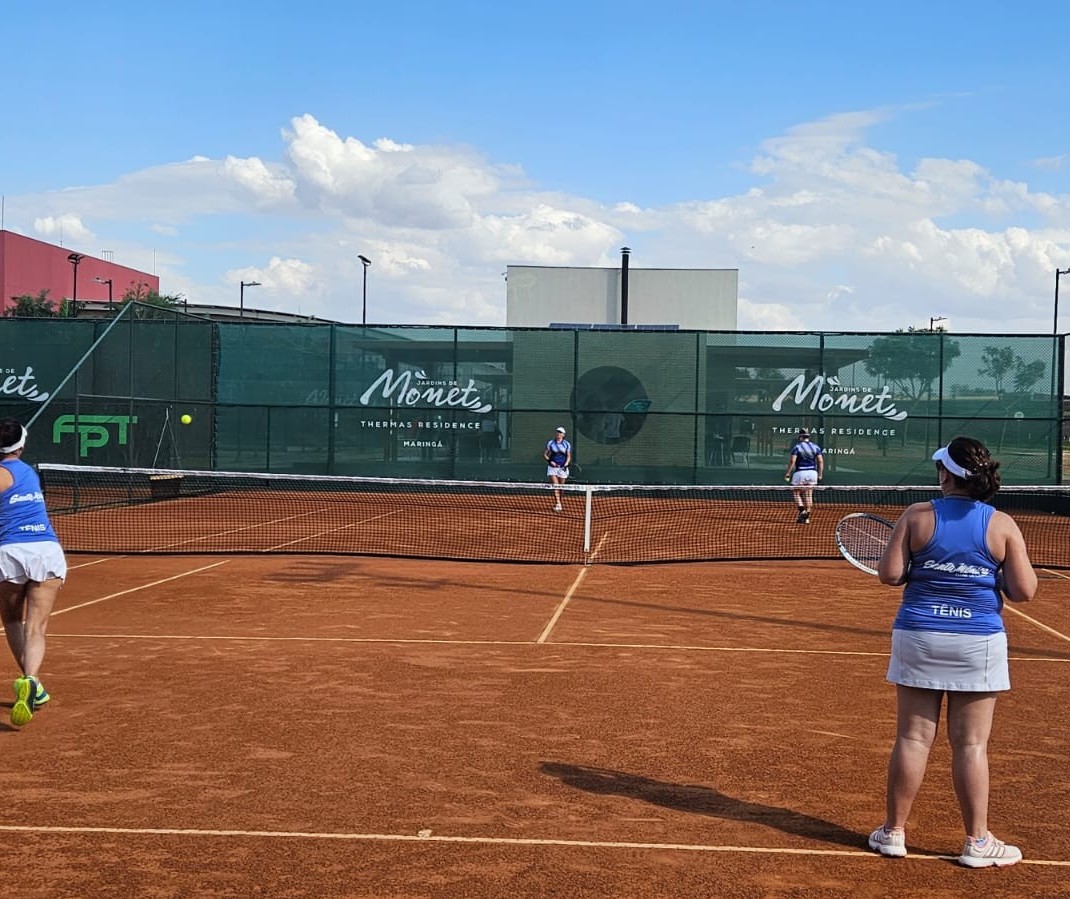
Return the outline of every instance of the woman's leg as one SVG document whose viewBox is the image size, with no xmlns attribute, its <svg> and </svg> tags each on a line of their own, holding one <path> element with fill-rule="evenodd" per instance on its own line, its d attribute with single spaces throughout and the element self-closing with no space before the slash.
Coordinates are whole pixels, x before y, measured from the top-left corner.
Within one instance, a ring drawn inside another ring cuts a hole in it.
<svg viewBox="0 0 1070 899">
<path fill-rule="evenodd" d="M 555 504 L 555 509 L 561 507 L 561 492 L 557 488 L 563 481 L 563 479 L 556 475 L 550 475 L 550 481 L 555 487 L 553 493 Z"/>
<path fill-rule="evenodd" d="M 924 779 L 929 753 L 938 731 L 942 692 L 897 685 L 897 731 L 895 744 L 889 760 L 886 803 L 886 829 L 904 828 L 914 801 Z"/>
<path fill-rule="evenodd" d="M 25 675 L 36 678 L 45 655 L 45 638 L 48 621 L 56 598 L 63 581 L 59 578 L 53 578 L 44 582 L 28 582 L 26 594 L 26 613 L 24 625 L 24 644 L 22 664 Z"/>
<path fill-rule="evenodd" d="M 955 791 L 958 799 L 967 836 L 983 839 L 988 833 L 989 772 L 987 746 L 992 726 L 996 697 L 995 693 L 949 693 L 947 714 L 948 736 L 952 749 L 952 774 Z"/>
<path fill-rule="evenodd" d="M 3 625 L 7 642 L 18 666 L 22 670 L 25 643 L 23 617 L 24 603 L 27 584 L 17 584 L 5 581 L 0 583 L 0 619 Z"/>
</svg>

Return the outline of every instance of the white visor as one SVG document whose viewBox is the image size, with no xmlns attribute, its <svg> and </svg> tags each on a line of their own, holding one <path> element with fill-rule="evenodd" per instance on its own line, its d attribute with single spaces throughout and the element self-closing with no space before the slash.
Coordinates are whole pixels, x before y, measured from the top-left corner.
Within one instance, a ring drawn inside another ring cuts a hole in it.
<svg viewBox="0 0 1070 899">
<path fill-rule="evenodd" d="M 4 447 L 0 447 L 0 453 L 13 453 L 23 448 L 26 442 L 28 432 L 24 426 L 21 426 L 21 435 L 18 441 L 11 445 Z"/>
<path fill-rule="evenodd" d="M 950 455 L 948 451 L 948 447 L 944 446 L 937 450 L 932 456 L 932 460 L 941 464 L 952 474 L 958 477 L 965 479 L 972 477 L 973 473 L 965 469 L 954 460 Z"/>
</svg>

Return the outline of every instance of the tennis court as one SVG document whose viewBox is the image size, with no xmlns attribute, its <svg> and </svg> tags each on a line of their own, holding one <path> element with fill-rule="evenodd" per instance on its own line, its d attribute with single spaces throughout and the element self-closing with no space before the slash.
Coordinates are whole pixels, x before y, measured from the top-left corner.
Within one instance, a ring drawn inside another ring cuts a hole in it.
<svg viewBox="0 0 1070 899">
<path fill-rule="evenodd" d="M 894 731 L 894 689 L 883 680 L 896 594 L 841 561 L 732 562 L 618 566 L 490 564 L 334 555 L 77 555 L 52 623 L 43 676 L 54 698 L 20 733 L 1 726 L 6 774 L 0 828 L 7 836 L 5 887 L 21 896 L 99 896 L 654 897 L 816 895 L 1067 895 L 1070 761 L 1063 720 L 1070 695 L 1070 582 L 1061 572 L 1043 580 L 1036 602 L 1006 613 L 1014 690 L 1000 701 L 991 748 L 993 831 L 1024 850 L 1026 862 L 1006 870 L 967 871 L 952 863 L 962 840 L 944 741 L 939 740 L 908 831 L 909 858 L 888 861 L 865 850 L 866 835 L 883 817 L 884 770 Z"/>
</svg>

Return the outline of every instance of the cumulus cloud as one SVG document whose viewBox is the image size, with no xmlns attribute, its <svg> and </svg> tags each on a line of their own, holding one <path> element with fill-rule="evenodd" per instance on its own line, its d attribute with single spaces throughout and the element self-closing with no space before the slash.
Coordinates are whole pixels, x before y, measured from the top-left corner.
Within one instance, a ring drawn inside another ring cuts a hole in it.
<svg viewBox="0 0 1070 899">
<path fill-rule="evenodd" d="M 283 172 L 271 168 L 258 158 L 243 159 L 229 156 L 224 161 L 222 167 L 222 175 L 225 182 L 233 186 L 234 190 L 247 196 L 255 205 L 270 208 L 276 206 L 284 206 L 293 198 L 295 191 L 294 181 Z"/>
<path fill-rule="evenodd" d="M 35 218 L 33 222 L 34 231 L 40 236 L 52 242 L 57 242 L 64 246 L 68 241 L 84 242 L 93 238 L 93 232 L 84 225 L 79 215 L 69 212 L 58 215 L 52 215 Z"/>
<path fill-rule="evenodd" d="M 343 139 L 308 114 L 291 120 L 291 129 L 285 132 L 286 155 L 292 165 L 299 195 L 307 205 L 357 218 L 369 219 L 388 227 L 412 227 L 430 230 L 469 226 L 477 219 L 477 200 L 492 195 L 502 187 L 500 173 L 474 152 L 458 147 L 415 146 L 382 139 L 370 147 L 353 137 Z"/>
<path fill-rule="evenodd" d="M 254 267 L 228 272 L 226 280 L 233 285 L 238 285 L 242 281 L 257 281 L 267 291 L 293 295 L 310 292 L 321 293 L 325 286 L 323 281 L 317 274 L 313 266 L 306 262 L 296 259 L 283 259 L 276 256 L 270 258 L 265 266 L 258 268 Z"/>
<path fill-rule="evenodd" d="M 622 239 L 619 231 L 610 225 L 580 212 L 539 204 L 522 215 L 510 216 L 487 215 L 475 223 L 468 236 L 481 258 L 506 264 L 522 260 L 527 264 L 564 266 L 588 264 Z"/>
<path fill-rule="evenodd" d="M 641 207 L 623 190 L 610 204 L 533 185 L 519 166 L 492 161 L 471 146 L 414 144 L 386 137 L 368 141 L 338 133 L 309 114 L 295 116 L 281 132 L 280 158 L 200 156 L 123 175 L 113 183 L 8 199 L 9 218 L 23 217 L 46 239 L 91 240 L 96 230 L 110 243 L 158 248 L 168 260 L 160 274 L 183 284 L 191 302 L 234 302 L 239 281 L 259 280 L 258 301 L 350 321 L 363 274 L 357 254 L 370 257 L 369 300 L 378 321 L 504 324 L 505 291 L 500 272 L 509 264 L 617 266 L 621 244 L 633 246 L 632 267 L 740 268 L 739 326 L 756 329 L 887 330 L 946 314 L 965 330 L 1046 330 L 1049 326 L 1051 272 L 1070 261 L 1070 198 L 999 176 L 974 160 L 924 156 L 907 164 L 869 140 L 874 126 L 891 127 L 905 109 L 849 112 L 797 125 L 765 141 L 743 166 L 753 182 L 734 194 L 693 198 L 686 202 Z M 1034 162 L 1049 173 L 1063 168 L 1066 156 Z"/>
</svg>

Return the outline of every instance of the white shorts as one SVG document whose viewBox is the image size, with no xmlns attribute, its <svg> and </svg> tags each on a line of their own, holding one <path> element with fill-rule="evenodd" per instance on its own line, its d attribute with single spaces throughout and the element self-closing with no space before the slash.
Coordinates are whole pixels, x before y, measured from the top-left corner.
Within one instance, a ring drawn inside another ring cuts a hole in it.
<svg viewBox="0 0 1070 899">
<path fill-rule="evenodd" d="M 886 677 L 890 682 L 916 688 L 961 692 L 994 692 L 1010 690 L 1006 632 L 984 635 L 893 629 L 891 657 Z"/>
<path fill-rule="evenodd" d="M 23 584 L 29 581 L 41 583 L 54 578 L 65 579 L 67 571 L 65 556 L 59 543 L 55 541 L 33 541 L 0 545 L 0 580 L 17 584 Z"/>
<path fill-rule="evenodd" d="M 817 484 L 818 479 L 816 470 L 808 469 L 810 470 L 795 471 L 792 476 L 792 486 L 798 487 L 813 486 Z"/>
<path fill-rule="evenodd" d="M 547 476 L 553 476 L 561 478 L 567 478 L 569 475 L 569 469 L 555 466 L 548 466 L 547 471 Z"/>
</svg>

